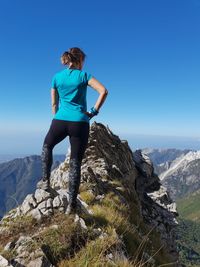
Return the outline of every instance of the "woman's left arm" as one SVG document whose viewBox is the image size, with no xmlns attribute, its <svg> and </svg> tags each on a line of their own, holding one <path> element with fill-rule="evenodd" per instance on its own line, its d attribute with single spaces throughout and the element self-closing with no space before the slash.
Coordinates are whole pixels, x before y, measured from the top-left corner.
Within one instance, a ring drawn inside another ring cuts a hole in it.
<svg viewBox="0 0 200 267">
<path fill-rule="evenodd" d="M 51 97 L 52 109 L 52 113 L 55 114 L 57 112 L 59 103 L 59 95 L 57 90 L 53 88 L 51 88 Z"/>
</svg>

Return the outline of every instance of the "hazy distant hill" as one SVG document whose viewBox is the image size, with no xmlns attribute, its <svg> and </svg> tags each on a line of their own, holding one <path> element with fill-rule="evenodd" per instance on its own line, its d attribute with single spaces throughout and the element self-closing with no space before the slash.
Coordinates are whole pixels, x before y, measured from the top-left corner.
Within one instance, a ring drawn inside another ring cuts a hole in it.
<svg viewBox="0 0 200 267">
<path fill-rule="evenodd" d="M 12 160 L 16 158 L 23 158 L 30 155 L 25 154 L 0 154 L 0 163 L 6 162 Z"/>
<path fill-rule="evenodd" d="M 13 160 L 5 162 L 0 164 L 0 217 L 2 217 L 4 213 L 15 207 L 20 203 L 21 203 L 24 198 L 28 193 L 32 193 L 35 189 L 37 181 L 41 179 L 41 157 L 37 155 L 32 155 L 34 156 L 30 156 L 23 158 L 17 158 Z M 54 155 L 54 162 L 52 166 L 52 170 L 60 164 L 65 159 L 65 155 Z"/>
</svg>

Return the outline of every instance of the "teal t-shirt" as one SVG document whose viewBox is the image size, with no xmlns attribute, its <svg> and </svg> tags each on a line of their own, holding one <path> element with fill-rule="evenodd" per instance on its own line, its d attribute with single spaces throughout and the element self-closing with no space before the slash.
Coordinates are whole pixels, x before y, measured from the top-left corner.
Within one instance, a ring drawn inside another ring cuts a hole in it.
<svg viewBox="0 0 200 267">
<path fill-rule="evenodd" d="M 53 76 L 52 81 L 52 88 L 56 89 L 58 93 L 59 97 L 59 106 L 57 111 L 53 118 L 56 119 L 70 121 L 84 121 L 89 122 L 89 116 L 82 112 L 87 111 L 87 102 L 86 98 L 87 94 L 87 88 L 88 82 L 93 76 L 89 73 L 83 70 L 67 68 L 58 72 Z"/>
</svg>

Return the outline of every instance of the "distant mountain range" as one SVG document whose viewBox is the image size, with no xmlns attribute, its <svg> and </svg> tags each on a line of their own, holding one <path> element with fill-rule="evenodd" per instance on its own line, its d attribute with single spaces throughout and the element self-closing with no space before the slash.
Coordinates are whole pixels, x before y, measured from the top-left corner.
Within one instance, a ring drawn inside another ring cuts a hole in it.
<svg viewBox="0 0 200 267">
<path fill-rule="evenodd" d="M 159 176 L 162 181 L 162 184 L 167 187 L 169 191 L 172 198 L 176 200 L 192 193 L 199 189 L 200 189 L 200 151 L 190 150 L 165 149 L 164 149 L 145 149 L 142 151 L 149 156 L 152 161 L 154 165 L 155 171 Z"/>
<path fill-rule="evenodd" d="M 23 158 L 28 157 L 33 155 L 27 154 L 0 154 L 0 163 L 11 161 L 11 160 L 19 158 Z M 63 154 L 56 154 L 52 157 L 54 157 L 54 161 L 61 161 L 65 160 L 62 158 L 65 158 L 65 155 Z M 38 156 L 40 156 L 39 154 Z"/>
<path fill-rule="evenodd" d="M 37 155 L 34 155 L 22 158 L 18 158 L 8 161 L 4 162 L 0 164 L 0 217 L 11 209 L 15 207 L 22 202 L 24 198 L 28 193 L 32 193 L 35 190 L 37 182 L 41 179 L 41 157 Z M 65 155 L 54 155 L 54 161 L 52 166 L 52 170 L 56 168 L 61 162 L 65 160 Z"/>
<path fill-rule="evenodd" d="M 30 155 L 24 154 L 0 154 L 0 163 L 6 162 L 17 158 L 23 158 L 27 156 L 31 156 Z"/>
<path fill-rule="evenodd" d="M 173 149 L 160 149 L 146 148 L 141 150 L 149 156 L 153 163 L 155 172 L 159 175 L 166 170 L 169 169 L 170 166 L 173 161 L 179 157 L 186 154 L 191 151 L 193 151 L 193 150 L 184 149 L 186 150 Z"/>
</svg>

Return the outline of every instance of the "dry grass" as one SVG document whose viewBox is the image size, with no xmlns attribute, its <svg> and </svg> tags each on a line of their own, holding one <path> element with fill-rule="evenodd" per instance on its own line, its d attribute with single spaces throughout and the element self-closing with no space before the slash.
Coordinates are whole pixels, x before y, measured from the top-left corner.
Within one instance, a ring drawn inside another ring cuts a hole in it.
<svg viewBox="0 0 200 267">
<path fill-rule="evenodd" d="M 155 228 L 150 228 L 144 222 L 140 212 L 139 205 L 134 188 L 131 189 L 130 185 L 126 187 L 122 182 L 113 180 L 110 184 L 112 189 L 105 194 L 104 198 L 100 200 L 96 200 L 94 194 L 90 190 L 92 185 L 82 184 L 80 192 L 81 199 L 85 201 L 94 214 L 90 215 L 83 214 L 83 218 L 88 228 L 87 230 L 81 228 L 80 224 L 75 224 L 73 215 L 67 216 L 61 212 L 57 212 L 52 216 L 47 218 L 39 223 L 30 216 L 23 216 L 15 218 L 12 222 L 7 222 L 9 231 L 0 236 L 1 252 L 8 258 L 14 257 L 16 251 L 4 252 L 2 247 L 8 242 L 18 238 L 21 233 L 30 235 L 37 233 L 29 245 L 29 252 L 33 251 L 40 247 L 45 253 L 54 265 L 60 267 L 97 267 L 104 266 L 135 267 L 152 266 L 152 260 L 155 260 L 156 266 L 173 266 L 165 250 L 160 241 L 160 235 Z M 111 190 L 116 186 L 120 188 L 120 192 L 127 202 L 126 204 L 121 202 L 120 196 L 116 194 Z M 92 229 L 100 227 L 105 234 L 104 238 L 98 238 Z M 112 260 L 107 256 L 112 254 Z M 50 227 L 56 224 L 57 228 Z"/>
<path fill-rule="evenodd" d="M 83 191 L 79 193 L 81 194 L 80 195 L 81 199 L 89 205 L 94 203 L 95 199 L 95 195 L 89 191 Z"/>
</svg>

